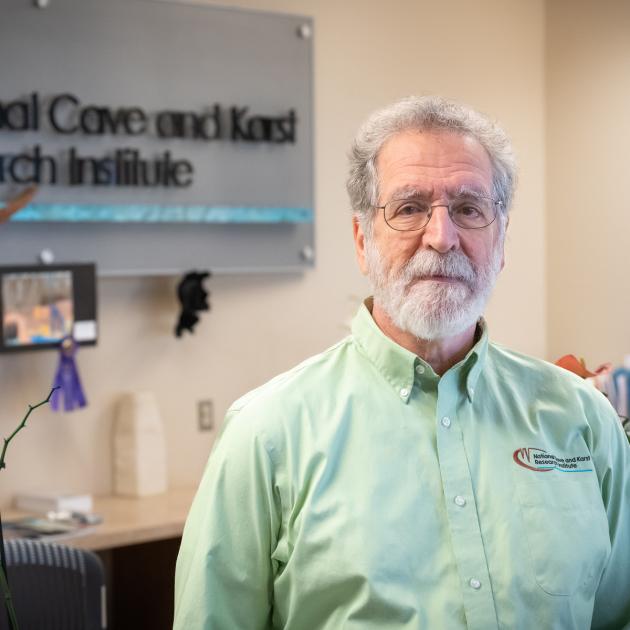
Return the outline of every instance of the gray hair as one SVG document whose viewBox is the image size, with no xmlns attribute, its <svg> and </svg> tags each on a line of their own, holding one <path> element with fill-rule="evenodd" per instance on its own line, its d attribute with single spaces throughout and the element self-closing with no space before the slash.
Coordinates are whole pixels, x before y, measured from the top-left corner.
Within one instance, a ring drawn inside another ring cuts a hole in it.
<svg viewBox="0 0 630 630">
<path fill-rule="evenodd" d="M 373 113 L 358 131 L 349 153 L 350 171 L 346 184 L 353 211 L 366 229 L 371 225 L 371 211 L 378 203 L 378 177 L 376 162 L 379 152 L 387 140 L 394 135 L 407 130 L 428 131 L 443 130 L 471 136 L 479 142 L 488 153 L 493 171 L 493 195 L 502 202 L 502 227 L 504 227 L 511 204 L 516 180 L 516 164 L 510 140 L 502 129 L 489 118 L 467 106 L 435 96 L 413 97 L 403 99 Z"/>
</svg>

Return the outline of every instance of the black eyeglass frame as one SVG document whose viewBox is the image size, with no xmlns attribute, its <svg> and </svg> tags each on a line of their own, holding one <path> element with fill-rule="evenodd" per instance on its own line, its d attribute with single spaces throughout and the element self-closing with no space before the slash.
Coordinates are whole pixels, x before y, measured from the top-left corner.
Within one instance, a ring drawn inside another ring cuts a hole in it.
<svg viewBox="0 0 630 630">
<path fill-rule="evenodd" d="M 467 227 L 459 225 L 453 218 L 451 208 L 451 204 L 434 204 L 429 206 L 429 211 L 427 221 L 422 225 L 416 228 L 410 229 L 402 229 L 394 227 L 388 222 L 385 211 L 387 205 L 395 201 L 404 201 L 412 199 L 395 199 L 391 200 L 382 206 L 374 206 L 375 209 L 382 209 L 385 223 L 393 230 L 402 232 L 417 231 L 426 227 L 431 220 L 434 208 L 442 207 L 447 208 L 450 220 L 452 221 L 454 225 L 462 229 L 470 230 L 479 229 L 483 229 L 490 226 L 497 218 L 499 211 L 496 206 L 503 207 L 503 201 L 491 197 L 479 196 L 478 199 L 485 199 L 491 201 L 495 210 L 493 219 L 486 225 L 474 227 Z"/>
</svg>

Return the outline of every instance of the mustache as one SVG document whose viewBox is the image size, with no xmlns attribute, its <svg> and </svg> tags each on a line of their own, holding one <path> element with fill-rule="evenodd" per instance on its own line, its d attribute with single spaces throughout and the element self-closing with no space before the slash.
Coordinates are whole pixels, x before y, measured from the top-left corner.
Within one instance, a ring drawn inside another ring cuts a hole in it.
<svg viewBox="0 0 630 630">
<path fill-rule="evenodd" d="M 477 284 L 478 274 L 467 256 L 462 251 L 454 250 L 441 254 L 433 250 L 419 250 L 399 271 L 399 277 L 405 281 L 410 282 L 418 277 L 435 276 L 441 276 L 460 280 L 472 288 Z"/>
</svg>

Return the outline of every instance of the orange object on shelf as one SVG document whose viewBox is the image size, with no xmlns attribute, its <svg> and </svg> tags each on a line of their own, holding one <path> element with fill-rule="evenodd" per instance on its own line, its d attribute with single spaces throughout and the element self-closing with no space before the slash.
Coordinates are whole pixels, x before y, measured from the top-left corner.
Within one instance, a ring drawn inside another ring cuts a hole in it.
<svg viewBox="0 0 630 630">
<path fill-rule="evenodd" d="M 584 359 L 578 359 L 575 355 L 567 354 L 555 361 L 555 365 L 559 366 L 570 371 L 583 378 L 589 378 L 606 375 L 612 371 L 612 363 L 606 363 L 598 366 L 594 372 L 591 371 L 586 367 Z"/>
<path fill-rule="evenodd" d="M 575 355 L 567 354 L 555 361 L 555 364 L 569 371 L 570 371 L 583 378 L 594 377 L 597 373 L 589 371 L 586 367 L 584 359 L 578 359 Z"/>
</svg>

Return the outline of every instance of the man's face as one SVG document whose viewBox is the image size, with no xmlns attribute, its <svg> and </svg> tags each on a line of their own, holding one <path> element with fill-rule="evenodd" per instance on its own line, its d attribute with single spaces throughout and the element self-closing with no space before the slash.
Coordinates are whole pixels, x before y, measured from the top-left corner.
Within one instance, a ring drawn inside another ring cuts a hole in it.
<svg viewBox="0 0 630 630">
<path fill-rule="evenodd" d="M 357 255 L 362 271 L 373 281 L 375 302 L 390 318 L 398 328 L 423 339 L 445 338 L 459 333 L 475 323 L 482 313 L 498 273 L 503 265 L 503 236 L 499 217 L 489 226 L 479 229 L 461 229 L 451 221 L 446 207 L 435 207 L 428 225 L 419 230 L 407 232 L 394 231 L 385 222 L 382 210 L 378 210 L 373 220 L 371 236 L 366 235 L 357 221 L 354 226 Z M 489 197 L 493 197 L 491 164 L 485 149 L 473 138 L 450 132 L 424 132 L 408 131 L 399 133 L 388 140 L 380 151 L 377 161 L 379 184 L 378 206 L 402 197 L 418 196 L 434 204 L 447 204 L 467 189 Z"/>
</svg>

